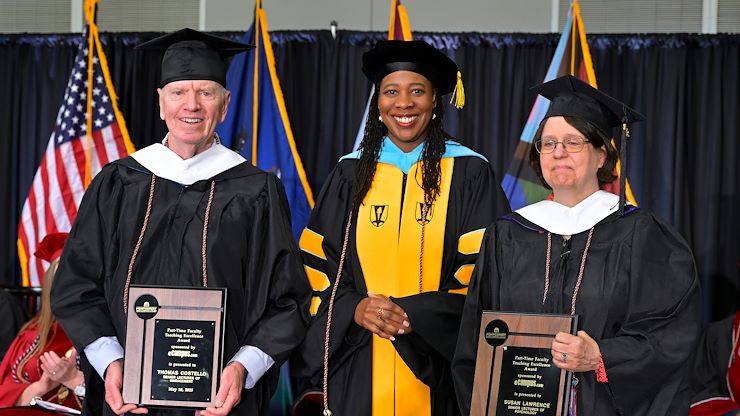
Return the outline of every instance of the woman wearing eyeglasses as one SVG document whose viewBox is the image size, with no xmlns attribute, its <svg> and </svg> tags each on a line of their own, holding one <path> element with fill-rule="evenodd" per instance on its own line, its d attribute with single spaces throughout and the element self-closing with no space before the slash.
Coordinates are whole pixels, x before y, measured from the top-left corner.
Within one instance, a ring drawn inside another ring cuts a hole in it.
<svg viewBox="0 0 740 416">
<path fill-rule="evenodd" d="M 469 289 L 453 366 L 456 390 L 463 414 L 469 414 L 481 315 L 482 310 L 579 315 L 577 334 L 557 333 L 551 344 L 552 364 L 573 373 L 569 415 L 687 415 L 689 397 L 684 391 L 689 360 L 700 332 L 701 319 L 699 286 L 692 253 L 685 240 L 669 225 L 646 210 L 623 204 L 623 199 L 600 188 L 614 180 L 618 154 L 610 139 L 614 127 L 645 119 L 642 115 L 609 96 L 572 77 L 562 77 L 534 88 L 536 92 L 551 100 L 550 107 L 535 136 L 529 160 L 543 183 L 552 190 L 552 199 L 528 206 L 498 220 L 487 229 Z"/>
</svg>

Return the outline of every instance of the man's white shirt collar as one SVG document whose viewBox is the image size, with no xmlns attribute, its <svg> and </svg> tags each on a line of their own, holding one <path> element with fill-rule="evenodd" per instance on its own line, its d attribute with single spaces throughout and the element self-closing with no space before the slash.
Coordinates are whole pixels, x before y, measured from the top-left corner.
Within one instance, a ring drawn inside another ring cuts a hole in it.
<svg viewBox="0 0 740 416">
<path fill-rule="evenodd" d="M 553 201 L 543 201 L 527 206 L 515 211 L 529 221 L 552 233 L 560 235 L 573 235 L 588 230 L 602 220 L 618 210 L 619 204 L 619 197 L 611 193 L 599 190 L 571 208 Z"/>
<path fill-rule="evenodd" d="M 130 156 L 139 163 L 157 176 L 185 185 L 191 185 L 200 180 L 207 180 L 246 161 L 243 157 L 218 143 L 214 143 L 210 148 L 188 159 L 183 159 L 161 143 L 156 143 L 135 152 Z"/>
</svg>

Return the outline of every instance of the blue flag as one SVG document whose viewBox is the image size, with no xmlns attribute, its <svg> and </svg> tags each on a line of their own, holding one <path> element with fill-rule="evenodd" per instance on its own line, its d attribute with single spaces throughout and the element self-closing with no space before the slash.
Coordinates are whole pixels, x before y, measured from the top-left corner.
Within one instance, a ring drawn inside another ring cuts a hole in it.
<svg viewBox="0 0 740 416">
<path fill-rule="evenodd" d="M 267 27 L 265 14 L 259 1 L 256 2 L 254 22 L 241 40 L 245 43 L 255 45 L 255 50 L 234 57 L 227 74 L 227 87 L 232 95 L 226 119 L 217 129 L 223 145 L 237 151 L 259 168 L 275 173 L 281 180 L 284 186 L 291 211 L 293 236 L 298 240 L 302 231 L 307 224 L 314 201 L 301 160 L 298 153 L 285 106 L 283 95 L 275 68 L 275 61 Z"/>
<path fill-rule="evenodd" d="M 549 107 L 550 101 L 538 95 L 520 137 L 520 141 L 515 152 L 515 156 L 502 182 L 502 187 L 506 194 L 512 209 L 515 210 L 547 198 L 551 191 L 541 185 L 533 170 L 529 165 L 528 157 L 533 138 L 538 127 Z M 567 61 L 563 59 L 570 51 L 569 47 L 573 41 L 572 31 L 573 23 L 573 14 L 571 9 L 562 34 L 544 80 L 546 82 L 566 74 L 563 63 Z"/>
</svg>

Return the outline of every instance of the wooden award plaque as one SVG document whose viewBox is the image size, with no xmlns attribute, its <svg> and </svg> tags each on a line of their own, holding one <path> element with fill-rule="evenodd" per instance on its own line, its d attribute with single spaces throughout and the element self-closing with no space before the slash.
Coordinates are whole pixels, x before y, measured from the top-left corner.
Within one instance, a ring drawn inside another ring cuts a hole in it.
<svg viewBox="0 0 740 416">
<path fill-rule="evenodd" d="M 481 320 L 470 414 L 472 416 L 516 416 L 525 415 L 548 416 L 566 416 L 570 397 L 570 385 L 572 373 L 558 368 L 552 363 L 551 346 L 554 336 L 559 332 L 575 333 L 577 328 L 577 316 L 571 315 L 533 314 L 484 311 Z"/>
<path fill-rule="evenodd" d="M 124 365 L 123 396 L 124 403 L 132 403 L 143 406 L 202 409 L 214 405 L 222 367 L 222 350 L 226 300 L 226 288 L 193 288 L 131 285 L 129 292 L 129 298 Z"/>
</svg>

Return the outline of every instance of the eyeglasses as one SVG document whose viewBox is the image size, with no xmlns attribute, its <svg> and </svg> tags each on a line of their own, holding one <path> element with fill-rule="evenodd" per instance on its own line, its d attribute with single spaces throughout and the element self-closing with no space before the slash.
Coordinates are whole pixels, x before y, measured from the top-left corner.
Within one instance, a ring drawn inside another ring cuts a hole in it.
<svg viewBox="0 0 740 416">
<path fill-rule="evenodd" d="M 570 137 L 561 142 L 553 139 L 537 140 L 534 144 L 537 151 L 542 154 L 548 154 L 554 152 L 558 144 L 562 145 L 567 153 L 576 153 L 582 151 L 585 143 L 589 142 L 591 141 L 578 137 Z"/>
</svg>

